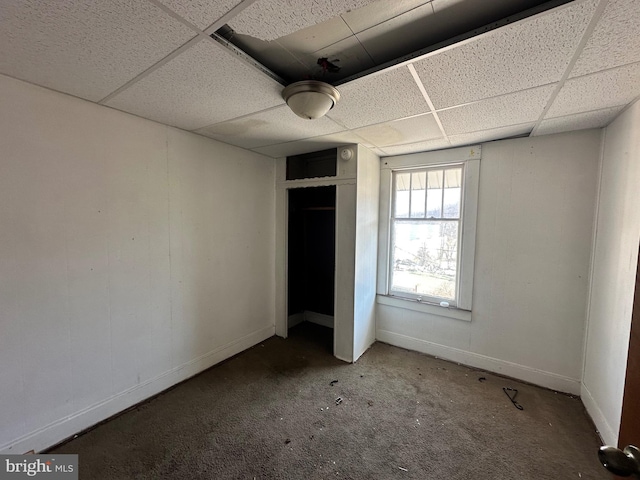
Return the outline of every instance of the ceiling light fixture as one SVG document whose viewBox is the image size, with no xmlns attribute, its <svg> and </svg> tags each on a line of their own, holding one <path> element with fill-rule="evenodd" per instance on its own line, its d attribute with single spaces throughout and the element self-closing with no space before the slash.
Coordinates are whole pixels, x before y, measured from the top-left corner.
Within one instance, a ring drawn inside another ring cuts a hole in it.
<svg viewBox="0 0 640 480">
<path fill-rule="evenodd" d="M 337 103 L 340 98 L 340 94 L 336 88 L 324 82 L 313 80 L 304 80 L 289 85 L 281 92 L 284 99 L 293 112 L 300 117 L 306 119 L 316 119 L 325 115 Z"/>
</svg>

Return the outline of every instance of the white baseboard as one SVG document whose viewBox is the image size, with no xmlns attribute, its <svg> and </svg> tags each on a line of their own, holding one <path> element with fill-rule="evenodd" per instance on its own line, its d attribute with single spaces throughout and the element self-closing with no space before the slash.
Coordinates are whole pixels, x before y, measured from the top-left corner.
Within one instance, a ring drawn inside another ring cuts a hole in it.
<svg viewBox="0 0 640 480">
<path fill-rule="evenodd" d="M 314 312 L 310 311 L 304 311 L 304 320 L 313 323 L 327 327 L 334 328 L 334 317 L 329 315 Z"/>
<path fill-rule="evenodd" d="M 305 320 L 303 311 L 292 315 L 288 316 L 287 323 L 287 327 L 288 329 L 294 327 L 299 324 L 303 322 Z"/>
<path fill-rule="evenodd" d="M 581 391 L 581 384 L 580 380 L 506 361 L 487 356 L 458 349 L 384 330 L 379 329 L 375 331 L 377 340 L 396 346 L 424 353 L 462 364 L 507 376 L 557 391 L 580 395 Z"/>
<path fill-rule="evenodd" d="M 587 387 L 583 383 L 581 386 L 581 399 L 588 413 L 596 427 L 598 433 L 605 444 L 610 445 L 617 446 L 618 439 L 618 435 L 611 426 Z"/>
<path fill-rule="evenodd" d="M 334 355 L 337 359 L 347 363 L 355 363 L 351 360 L 338 355 Z"/>
<path fill-rule="evenodd" d="M 195 375 L 218 363 L 255 345 L 274 335 L 275 329 L 273 325 L 254 332 L 213 350 L 205 354 L 149 380 L 112 396 L 100 402 L 59 420 L 39 429 L 0 446 L 0 454 L 22 454 L 32 450 L 39 452 L 60 442 L 144 400 L 165 390 L 170 387 Z"/>
</svg>

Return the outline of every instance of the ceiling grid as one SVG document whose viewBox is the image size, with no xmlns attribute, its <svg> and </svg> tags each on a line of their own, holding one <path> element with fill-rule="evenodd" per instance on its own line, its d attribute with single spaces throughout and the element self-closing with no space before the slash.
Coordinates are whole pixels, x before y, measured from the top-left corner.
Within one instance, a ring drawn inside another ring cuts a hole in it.
<svg viewBox="0 0 640 480">
<path fill-rule="evenodd" d="M 638 35 L 638 28 L 640 24 L 640 11 L 637 0 L 608 0 L 599 22 L 584 47 L 581 55 L 571 73 L 570 78 L 625 65 L 639 61 L 637 52 L 640 48 L 640 35 Z"/>
<path fill-rule="evenodd" d="M 621 111 L 624 107 L 624 105 L 619 106 L 575 114 L 573 114 L 545 119 L 538 125 L 535 135 L 543 135 L 570 127 L 581 129 L 596 128 L 603 124 L 607 124 L 615 118 Z"/>
<path fill-rule="evenodd" d="M 428 94 L 424 85 L 420 79 L 418 74 L 413 64 L 409 64 L 408 68 L 410 72 L 429 108 L 434 118 L 438 125 L 443 137 L 448 140 L 447 135 L 438 114 L 435 109 L 435 107 L 429 95 Z"/>
<path fill-rule="evenodd" d="M 637 95 L 637 88 L 640 83 L 640 62 L 639 62 L 588 74 L 580 77 L 568 79 L 549 110 L 549 116 L 553 117 L 626 104 L 632 102 Z"/>
<path fill-rule="evenodd" d="M 552 93 L 543 111 L 537 121 L 532 132 L 532 136 L 536 135 L 539 126 L 553 104 L 578 60 L 583 50 L 583 49 L 597 25 L 603 13 L 608 0 L 600 0 L 593 15 L 589 24 L 583 34 L 568 65 L 567 66 L 563 75 L 555 89 Z"/>
<path fill-rule="evenodd" d="M 154 72 L 176 57 L 202 40 L 201 36 L 196 36 L 169 54 L 165 57 L 142 72 L 135 77 L 131 79 L 121 86 L 101 99 L 96 102 L 99 104 L 105 104 L 114 97 Z"/>
<path fill-rule="evenodd" d="M 386 156 L 430 150 L 529 134 L 538 135 L 605 126 L 640 95 L 640 3 L 636 0 L 495 0 L 211 0 L 104 0 L 100 2 L 41 0 L 0 0 L 0 73 L 271 156 L 309 152 L 346 143 L 361 143 Z M 338 86 L 342 99 L 324 118 L 310 122 L 293 116 L 281 96 L 282 84 L 305 78 L 316 78 Z M 237 28 L 235 41 L 247 46 L 254 58 L 236 54 L 209 37 L 226 25 Z M 323 70 L 316 60 L 325 57 L 341 70 L 339 75 Z M 272 76 L 260 65 L 272 65 L 277 75 Z M 534 8 L 531 15 L 519 14 L 519 9 Z M 415 57 L 406 57 L 411 51 L 428 52 Z M 464 41 L 446 43 L 451 37 Z"/>
<path fill-rule="evenodd" d="M 224 49 L 217 44 L 206 39 L 200 41 L 106 102 L 108 106 L 131 112 L 156 121 L 188 130 L 194 130 L 206 125 L 224 121 L 256 111 L 260 111 L 284 103 L 280 95 L 281 86 L 270 78 L 236 60 Z"/>
<path fill-rule="evenodd" d="M 332 18 L 338 14 L 365 6 L 375 0 L 344 0 L 338 1 L 316 0 L 262 0 L 258 3 L 253 4 L 235 17 L 229 23 L 238 33 L 250 35 L 268 41 L 282 37 Z M 337 11 L 338 7 L 342 11 Z"/>
</svg>

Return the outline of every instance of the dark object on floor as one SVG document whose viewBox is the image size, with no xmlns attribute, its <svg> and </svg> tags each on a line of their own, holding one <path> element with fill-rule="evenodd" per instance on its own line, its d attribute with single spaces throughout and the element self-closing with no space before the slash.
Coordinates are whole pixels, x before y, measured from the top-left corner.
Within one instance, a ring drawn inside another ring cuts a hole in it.
<svg viewBox="0 0 640 480">
<path fill-rule="evenodd" d="M 334 386 L 337 382 L 338 384 L 338 380 L 334 380 L 330 382 L 330 386 Z"/>
<path fill-rule="evenodd" d="M 341 397 L 337 397 L 339 398 L 336 398 L 335 403 L 336 405 L 340 405 L 342 403 L 343 399 Z"/>
<path fill-rule="evenodd" d="M 630 444 L 622 450 L 612 446 L 604 446 L 599 449 L 598 456 L 603 466 L 615 475 L 626 477 L 632 476 L 636 478 L 640 479 L 640 449 Z"/>
<path fill-rule="evenodd" d="M 519 410 L 524 410 L 524 408 L 515 400 L 517 396 L 519 390 L 507 387 L 503 387 L 503 390 L 515 407 Z M 513 395 L 512 395 L 508 392 L 514 392 Z"/>
<path fill-rule="evenodd" d="M 480 377 L 478 380 L 481 382 L 486 381 L 486 378 L 484 377 Z"/>
<path fill-rule="evenodd" d="M 528 403 L 525 413 L 499 403 L 504 393 L 468 379 L 478 371 L 382 343 L 376 343 L 353 365 L 334 358 L 326 347 L 333 344 L 333 330 L 307 322 L 290 329 L 288 339 L 273 337 L 220 364 L 55 449 L 51 453 L 79 453 L 81 480 L 162 480 L 293 479 L 317 480 L 334 478 L 358 480 L 396 479 L 497 480 L 612 480 L 598 460 L 597 451 L 601 445 L 579 399 L 509 379 L 509 385 L 519 390 Z M 327 389 L 327 378 L 339 379 L 344 401 L 338 409 L 333 405 L 336 389 Z M 423 376 L 415 376 L 418 366 Z M 493 383 L 497 377 L 485 375 Z"/>
</svg>

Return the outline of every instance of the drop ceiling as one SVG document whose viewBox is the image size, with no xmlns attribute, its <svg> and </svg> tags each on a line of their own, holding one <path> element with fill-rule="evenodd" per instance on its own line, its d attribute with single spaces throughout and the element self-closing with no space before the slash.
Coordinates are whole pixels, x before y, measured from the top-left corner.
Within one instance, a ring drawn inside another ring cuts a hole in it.
<svg viewBox="0 0 640 480">
<path fill-rule="evenodd" d="M 191 0 L 0 0 L 0 73 L 274 157 L 303 153 L 350 143 L 365 144 L 382 156 L 438 149 L 522 135 L 540 135 L 605 126 L 640 95 L 640 3 L 636 0 L 584 0 L 543 2 L 532 0 Z M 298 118 L 287 108 L 280 94 L 284 84 L 307 78 L 320 79 L 337 86 L 343 98 L 324 118 L 311 121 Z M 332 73 L 317 63 L 322 57 L 340 69 Z"/>
</svg>

